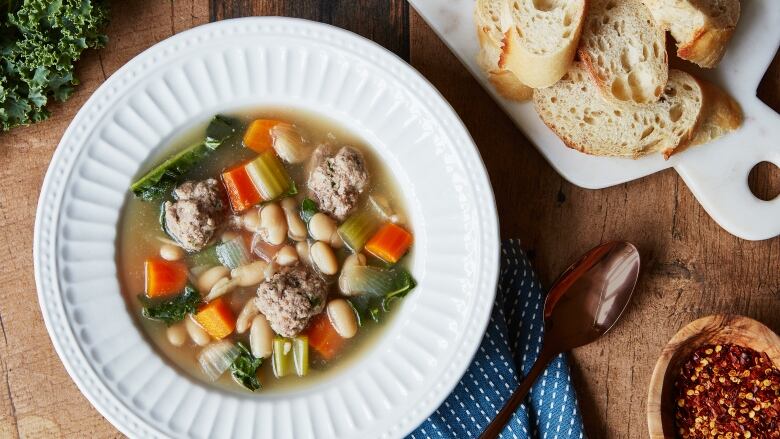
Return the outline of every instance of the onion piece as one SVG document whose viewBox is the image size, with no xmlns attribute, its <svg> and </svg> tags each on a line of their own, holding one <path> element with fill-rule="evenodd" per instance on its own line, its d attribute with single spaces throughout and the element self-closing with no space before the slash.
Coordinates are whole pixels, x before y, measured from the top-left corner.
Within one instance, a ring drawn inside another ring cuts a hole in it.
<svg viewBox="0 0 780 439">
<path fill-rule="evenodd" d="M 198 356 L 198 361 L 203 371 L 211 381 L 217 380 L 230 366 L 240 354 L 240 350 L 236 345 L 229 341 L 225 340 L 221 340 L 208 345 L 202 350 Z"/>
<path fill-rule="evenodd" d="M 253 253 L 262 259 L 267 262 L 273 261 L 276 254 L 284 245 L 284 243 L 277 245 L 273 245 L 266 242 L 259 233 L 253 235 L 251 244 L 251 248 Z"/>
<path fill-rule="evenodd" d="M 352 264 L 342 269 L 342 272 L 339 279 L 339 286 L 344 294 L 348 296 L 354 296 L 364 294 L 377 297 L 387 296 L 410 287 L 410 277 L 404 270 L 386 269 L 377 267 Z"/>
<path fill-rule="evenodd" d="M 307 159 L 311 154 L 312 150 L 312 146 L 300 133 L 298 129 L 295 125 L 284 123 L 280 123 L 275 125 L 271 128 L 270 133 L 273 138 L 273 148 L 283 161 L 294 164 L 300 163 Z"/>
</svg>

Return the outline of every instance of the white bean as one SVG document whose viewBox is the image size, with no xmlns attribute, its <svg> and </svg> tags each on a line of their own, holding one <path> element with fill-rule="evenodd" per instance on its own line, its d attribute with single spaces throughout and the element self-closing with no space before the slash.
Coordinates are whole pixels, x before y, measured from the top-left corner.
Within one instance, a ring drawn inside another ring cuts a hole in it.
<svg viewBox="0 0 780 439">
<path fill-rule="evenodd" d="M 330 244 L 333 248 L 338 249 L 343 248 L 344 244 L 343 240 L 338 232 L 339 231 L 334 231 L 330 238 Z"/>
<path fill-rule="evenodd" d="M 192 317 L 188 317 L 184 321 L 187 332 L 192 340 L 199 346 L 204 346 L 208 344 L 211 338 L 208 334 L 198 323 L 194 321 Z"/>
<path fill-rule="evenodd" d="M 278 264 L 282 266 L 286 266 L 295 264 L 298 260 L 298 255 L 296 249 L 291 245 L 286 245 L 279 250 L 275 255 L 275 259 Z"/>
<path fill-rule="evenodd" d="M 343 299 L 334 299 L 329 302 L 327 306 L 327 313 L 331 323 L 338 334 L 344 338 L 351 338 L 357 333 L 357 320 L 354 311 L 347 301 Z"/>
<path fill-rule="evenodd" d="M 231 270 L 231 277 L 237 281 L 237 285 L 241 287 L 247 287 L 256 285 L 263 281 L 265 277 L 266 262 L 258 260 L 249 264 L 243 265 Z"/>
<path fill-rule="evenodd" d="M 241 216 L 241 223 L 244 229 L 251 232 L 255 232 L 258 231 L 260 224 L 260 218 L 258 210 L 256 208 L 252 208 Z"/>
<path fill-rule="evenodd" d="M 260 227 L 259 232 L 264 240 L 270 244 L 275 245 L 280 245 L 287 239 L 287 225 L 283 211 L 277 203 L 272 203 L 265 206 L 260 212 Z"/>
<path fill-rule="evenodd" d="M 326 242 L 318 241 L 311 246 L 310 251 L 310 257 L 315 266 L 325 275 L 335 275 L 338 271 L 338 262 L 332 249 Z"/>
<path fill-rule="evenodd" d="M 278 272 L 278 266 L 275 262 L 271 262 L 266 265 L 266 267 L 264 271 L 265 280 L 270 280 L 272 276 Z"/>
<path fill-rule="evenodd" d="M 367 261 L 365 255 L 361 253 L 355 253 L 357 254 L 352 254 L 347 257 L 344 262 L 342 267 L 342 271 L 343 271 L 353 266 L 365 266 Z"/>
<path fill-rule="evenodd" d="M 186 340 L 187 335 L 187 331 L 183 323 L 176 323 L 166 329 L 166 335 L 168 340 L 173 346 L 178 347 L 182 346 Z"/>
<path fill-rule="evenodd" d="M 223 242 L 227 242 L 232 240 L 238 237 L 239 235 L 238 233 L 232 230 L 227 230 L 222 233 L 221 237 L 221 241 Z"/>
<path fill-rule="evenodd" d="M 304 241 L 296 243 L 296 250 L 299 256 L 299 260 L 303 261 L 304 263 L 308 265 L 311 263 L 310 256 L 310 246 L 307 241 Z"/>
<path fill-rule="evenodd" d="M 294 198 L 287 197 L 281 201 L 281 206 L 285 213 L 288 227 L 288 234 L 289 238 L 295 241 L 302 241 L 306 239 L 307 235 L 307 230 L 306 225 L 300 217 L 298 211 L 298 205 Z"/>
<path fill-rule="evenodd" d="M 248 330 L 254 318 L 259 312 L 255 302 L 254 298 L 250 298 L 244 306 L 238 316 L 236 320 L 236 324 L 235 328 L 237 333 L 241 334 Z"/>
<path fill-rule="evenodd" d="M 204 299 L 204 301 L 209 302 L 217 298 L 233 291 L 238 285 L 238 281 L 234 279 L 227 277 L 223 277 L 216 282 Z"/>
<path fill-rule="evenodd" d="M 161 257 L 166 260 L 171 261 L 176 261 L 181 260 L 184 256 L 184 250 L 180 247 L 176 245 L 168 244 L 163 244 L 160 248 L 159 252 Z"/>
<path fill-rule="evenodd" d="M 252 355 L 258 358 L 266 358 L 270 356 L 272 352 L 273 341 L 274 337 L 274 332 L 264 315 L 259 314 L 254 317 L 251 324 L 249 338 Z"/>
<path fill-rule="evenodd" d="M 196 284 L 198 291 L 202 294 L 208 293 L 220 279 L 230 276 L 230 271 L 226 266 L 218 265 L 210 268 L 199 275 Z"/>
<path fill-rule="evenodd" d="M 348 284 L 348 280 L 345 274 L 348 270 L 350 268 L 354 266 L 366 266 L 366 257 L 361 253 L 356 254 L 352 254 L 345 259 L 342 265 L 341 273 L 338 280 L 338 285 L 341 292 L 346 295 L 350 296 L 357 294 L 350 290 Z"/>
<path fill-rule="evenodd" d="M 329 242 L 332 236 L 336 231 L 336 226 L 334 221 L 326 214 L 320 212 L 313 215 L 308 224 L 309 233 L 314 240 Z"/>
</svg>

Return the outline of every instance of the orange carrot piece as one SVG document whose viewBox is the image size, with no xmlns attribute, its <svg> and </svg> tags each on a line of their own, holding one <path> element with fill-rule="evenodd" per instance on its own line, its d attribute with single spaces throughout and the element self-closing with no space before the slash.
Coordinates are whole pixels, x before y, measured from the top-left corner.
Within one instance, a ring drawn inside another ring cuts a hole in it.
<svg viewBox="0 0 780 439">
<path fill-rule="evenodd" d="M 327 313 L 323 312 L 313 318 L 306 332 L 309 340 L 309 346 L 315 350 L 323 359 L 328 360 L 333 359 L 341 349 L 345 341 L 336 331 L 331 323 Z"/>
<path fill-rule="evenodd" d="M 241 212 L 257 204 L 262 201 L 261 195 L 256 188 L 245 168 L 245 164 L 241 164 L 222 173 L 222 180 L 226 190 L 233 211 L 237 213 Z"/>
<path fill-rule="evenodd" d="M 273 137 L 271 134 L 271 129 L 278 124 L 284 124 L 285 122 L 269 119 L 256 119 L 250 124 L 245 133 L 243 139 L 244 146 L 259 153 L 261 153 L 273 148 Z"/>
<path fill-rule="evenodd" d="M 215 339 L 219 340 L 231 334 L 235 328 L 236 319 L 229 305 L 222 299 L 222 298 L 218 298 L 200 307 L 194 318 L 207 333 Z"/>
<path fill-rule="evenodd" d="M 184 263 L 177 261 L 169 261 L 158 258 L 150 258 L 145 261 L 145 292 L 148 298 L 154 298 L 167 296 L 179 293 L 185 288 L 187 280 L 187 268 Z"/>
<path fill-rule="evenodd" d="M 412 234 L 403 228 L 393 223 L 386 223 L 373 235 L 365 245 L 365 249 L 370 253 L 388 263 L 396 263 L 407 252 L 413 241 Z"/>
</svg>

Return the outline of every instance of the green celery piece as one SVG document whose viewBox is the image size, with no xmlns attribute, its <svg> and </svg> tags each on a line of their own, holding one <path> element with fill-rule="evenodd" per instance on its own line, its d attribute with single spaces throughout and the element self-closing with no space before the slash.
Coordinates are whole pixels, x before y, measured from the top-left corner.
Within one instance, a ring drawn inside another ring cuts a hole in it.
<svg viewBox="0 0 780 439">
<path fill-rule="evenodd" d="M 194 267 L 197 266 L 212 266 L 216 265 L 221 264 L 217 255 L 216 245 L 212 245 L 197 253 L 189 254 L 186 258 L 189 265 Z"/>
<path fill-rule="evenodd" d="M 255 159 L 246 165 L 246 170 L 255 186 L 265 200 L 271 200 L 276 199 L 286 194 L 291 189 L 291 180 L 286 170 L 273 151 L 268 151 L 261 154 Z"/>
<path fill-rule="evenodd" d="M 350 216 L 339 226 L 337 230 L 340 236 L 349 249 L 356 253 L 361 251 L 368 240 L 379 228 L 382 223 L 382 219 L 372 206 L 364 206 L 363 208 Z"/>
<path fill-rule="evenodd" d="M 243 237 L 239 236 L 229 241 L 220 243 L 215 246 L 216 256 L 221 264 L 231 269 L 234 269 L 240 266 L 251 262 L 251 256 L 245 245 Z"/>
<path fill-rule="evenodd" d="M 298 336 L 293 339 L 293 355 L 295 371 L 298 376 L 304 376 L 308 374 L 309 366 L 309 345 L 307 336 Z"/>
<path fill-rule="evenodd" d="M 217 114 L 212 120 L 206 130 L 206 135 L 203 141 L 186 148 L 158 165 L 132 184 L 130 189 L 136 196 L 146 201 L 150 201 L 161 198 L 168 194 L 184 175 L 219 147 L 232 135 L 236 132 L 237 122 Z"/>
<path fill-rule="evenodd" d="M 273 354 L 272 356 L 274 373 L 277 378 L 281 378 L 290 374 L 294 371 L 294 361 L 293 344 L 292 340 L 282 337 L 276 337 L 273 342 Z"/>
</svg>

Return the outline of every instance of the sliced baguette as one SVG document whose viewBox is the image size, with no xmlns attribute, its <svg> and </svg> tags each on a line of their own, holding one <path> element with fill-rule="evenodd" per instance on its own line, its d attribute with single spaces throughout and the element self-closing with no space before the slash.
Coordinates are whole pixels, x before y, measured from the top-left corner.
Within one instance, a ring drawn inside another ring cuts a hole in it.
<svg viewBox="0 0 780 439">
<path fill-rule="evenodd" d="M 663 92 L 668 76 L 668 61 L 665 46 L 665 34 L 656 24 L 648 8 L 640 0 L 591 0 L 587 18 L 580 41 L 579 56 L 606 98 L 621 102 L 630 102 L 640 104 L 656 102 Z"/>
<path fill-rule="evenodd" d="M 743 114 L 740 105 L 727 93 L 717 86 L 704 80 L 699 80 L 703 93 L 702 111 L 699 122 L 695 130 L 690 143 L 673 150 L 674 155 L 690 147 L 706 144 L 740 127 L 743 121 Z"/>
<path fill-rule="evenodd" d="M 514 73 L 521 82 L 533 88 L 547 87 L 554 84 L 565 74 L 573 60 L 579 40 L 587 4 L 587 0 L 507 0 L 511 11 L 512 23 L 504 37 L 503 51 L 499 63 L 500 67 Z"/>
<path fill-rule="evenodd" d="M 727 44 L 735 30 L 740 14 L 740 0 L 643 0 L 653 15 L 659 26 L 670 32 L 677 43 L 677 57 L 688 60 L 702 67 L 711 68 L 716 67 L 725 52 Z"/>
<path fill-rule="evenodd" d="M 512 24 L 512 19 L 507 0 L 477 0 L 475 11 L 475 21 L 477 29 L 477 34 L 480 45 L 480 52 L 477 59 L 479 66 L 486 74 L 490 82 L 501 95 L 509 99 L 521 101 L 532 99 L 532 89 L 521 82 L 515 74 L 498 66 L 503 47 L 504 34 Z"/>
<path fill-rule="evenodd" d="M 656 103 L 643 105 L 627 104 L 616 104 L 603 98 L 583 65 L 575 63 L 565 77 L 552 87 L 534 90 L 534 106 L 542 119 L 569 147 L 591 155 L 637 158 L 660 150 L 667 158 L 679 147 L 690 141 L 702 109 L 702 90 L 697 80 L 685 72 L 674 70 L 670 71 L 669 80 L 663 94 Z"/>
</svg>

